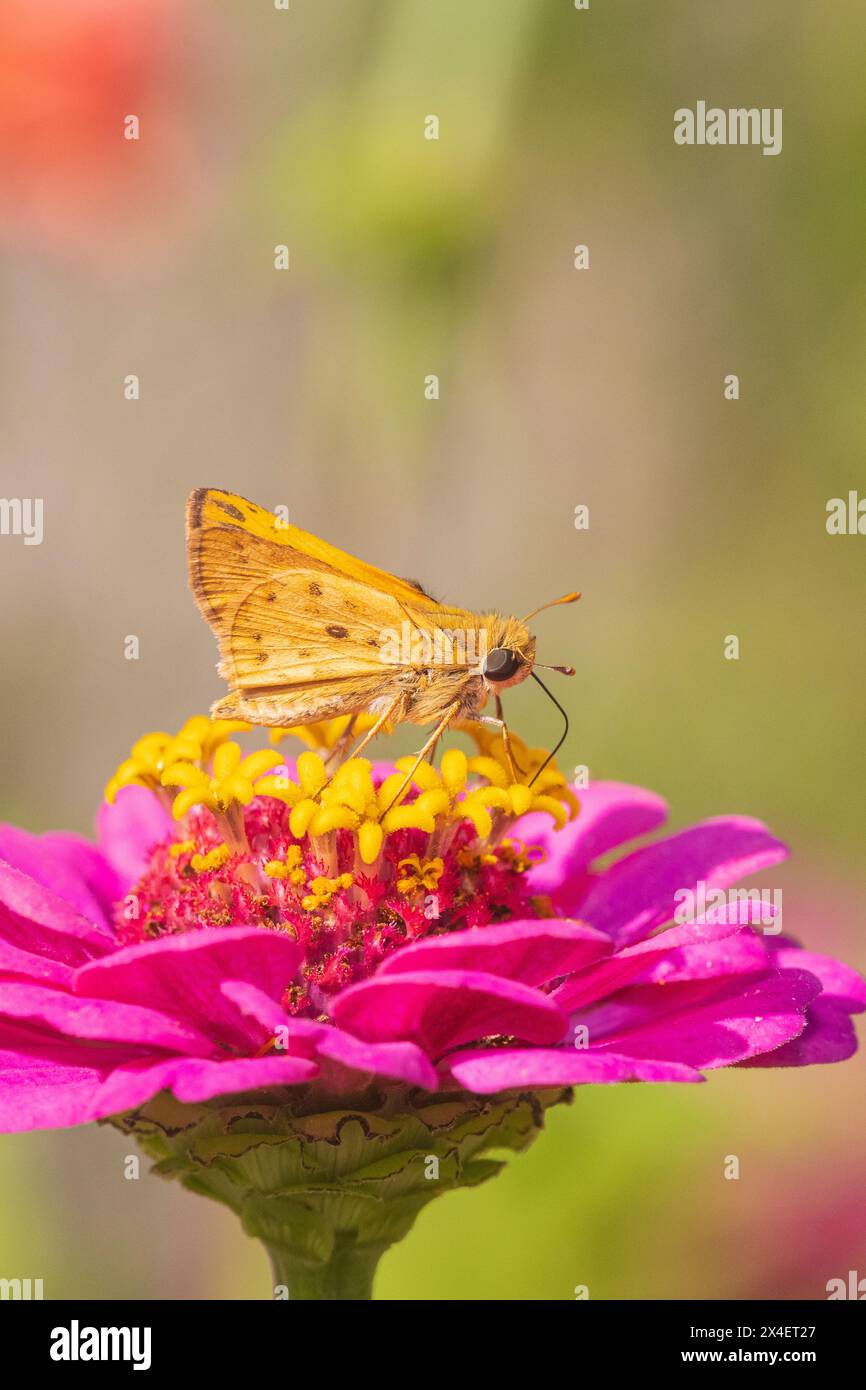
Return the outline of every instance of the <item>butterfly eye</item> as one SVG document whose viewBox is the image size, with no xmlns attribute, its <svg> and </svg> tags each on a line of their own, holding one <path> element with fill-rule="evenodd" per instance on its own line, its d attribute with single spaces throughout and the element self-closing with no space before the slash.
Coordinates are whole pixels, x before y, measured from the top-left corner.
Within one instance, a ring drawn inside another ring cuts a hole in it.
<svg viewBox="0 0 866 1390">
<path fill-rule="evenodd" d="M 520 667 L 521 659 L 518 653 L 510 649 L 504 648 L 494 648 L 485 657 L 482 668 L 484 676 L 493 681 L 500 681 L 507 680 L 516 674 Z"/>
</svg>

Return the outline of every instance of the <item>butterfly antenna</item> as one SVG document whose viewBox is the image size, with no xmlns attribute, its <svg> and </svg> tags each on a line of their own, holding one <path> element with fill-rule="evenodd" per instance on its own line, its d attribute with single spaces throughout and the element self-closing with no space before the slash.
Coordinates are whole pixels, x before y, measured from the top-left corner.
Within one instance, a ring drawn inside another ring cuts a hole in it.
<svg viewBox="0 0 866 1390">
<path fill-rule="evenodd" d="M 562 715 L 564 722 L 564 731 L 559 741 L 534 775 L 528 785 L 531 787 L 540 775 L 554 758 L 566 739 L 569 731 L 569 722 L 567 712 L 533 670 L 530 674 L 540 686 Z"/>
<path fill-rule="evenodd" d="M 520 623 L 525 623 L 542 611 L 552 607 L 572 603 L 580 599 L 581 595 L 579 592 L 570 592 L 562 597 L 544 604 L 538 607 L 520 619 Z"/>
</svg>

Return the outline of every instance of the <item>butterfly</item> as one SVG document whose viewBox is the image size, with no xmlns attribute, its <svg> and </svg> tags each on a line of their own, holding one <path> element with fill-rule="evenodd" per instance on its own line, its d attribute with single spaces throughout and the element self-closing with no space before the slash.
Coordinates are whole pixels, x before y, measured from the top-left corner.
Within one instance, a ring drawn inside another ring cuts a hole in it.
<svg viewBox="0 0 866 1390">
<path fill-rule="evenodd" d="M 354 757 L 387 724 L 405 721 L 435 727 L 417 758 L 416 768 L 453 721 L 475 718 L 500 730 L 513 776 L 518 780 L 502 711 L 501 692 L 533 675 L 567 720 L 565 712 L 534 671 L 536 643 L 526 624 L 541 608 L 519 620 L 496 612 L 479 613 L 439 603 L 417 581 L 399 578 L 351 556 L 232 492 L 206 488 L 193 491 L 187 503 L 187 544 L 190 584 L 196 603 L 219 640 L 219 670 L 231 691 L 211 707 L 214 716 L 273 726 L 303 725 L 341 716 L 375 715 L 375 721 L 354 750 Z M 492 695 L 497 718 L 480 714 Z M 571 603 L 581 596 L 571 592 L 553 603 Z M 565 674 L 575 674 L 572 667 L 550 667 Z"/>
</svg>

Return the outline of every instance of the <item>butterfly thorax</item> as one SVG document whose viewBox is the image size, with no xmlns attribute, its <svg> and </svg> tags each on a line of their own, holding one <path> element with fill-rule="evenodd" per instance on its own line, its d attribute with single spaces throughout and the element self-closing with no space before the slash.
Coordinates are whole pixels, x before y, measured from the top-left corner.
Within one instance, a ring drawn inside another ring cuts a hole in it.
<svg viewBox="0 0 866 1390">
<path fill-rule="evenodd" d="M 412 673 L 404 676 L 406 700 L 401 718 L 423 725 L 440 719 L 449 708 L 459 703 L 459 718 L 474 718 L 483 710 L 492 694 L 521 682 L 531 671 L 535 655 L 535 638 L 515 619 L 494 612 L 478 616 L 473 628 L 463 636 L 464 648 L 443 646 L 447 659 L 418 665 Z M 490 653 L 501 651 L 515 654 L 514 671 L 500 680 L 484 673 Z"/>
</svg>

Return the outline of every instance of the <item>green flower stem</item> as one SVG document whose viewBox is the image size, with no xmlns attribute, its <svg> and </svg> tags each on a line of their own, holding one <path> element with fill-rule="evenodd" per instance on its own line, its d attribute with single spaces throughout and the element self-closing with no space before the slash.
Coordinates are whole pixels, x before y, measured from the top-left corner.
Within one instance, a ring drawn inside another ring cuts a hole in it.
<svg viewBox="0 0 866 1390">
<path fill-rule="evenodd" d="M 286 1289 L 289 1300 L 372 1300 L 373 1283 L 379 1260 L 388 1247 L 384 1245 L 359 1245 L 353 1236 L 342 1233 L 336 1237 L 331 1258 L 326 1264 L 315 1263 L 298 1256 L 296 1249 L 275 1245 L 266 1245 L 273 1271 L 275 1290 Z M 275 1298 L 287 1295 L 275 1292 Z"/>
</svg>

